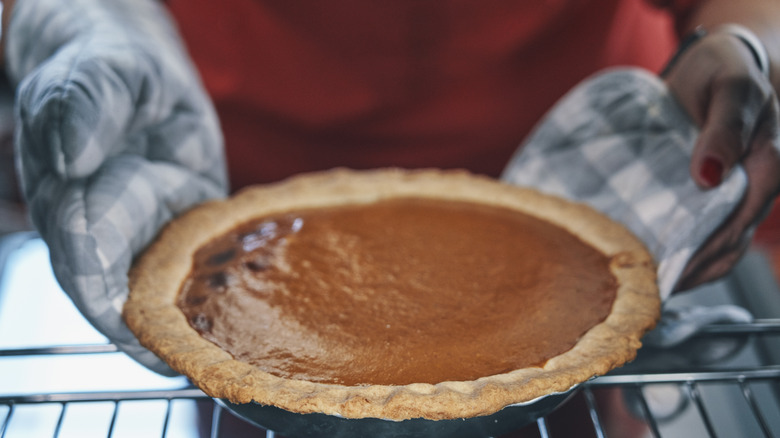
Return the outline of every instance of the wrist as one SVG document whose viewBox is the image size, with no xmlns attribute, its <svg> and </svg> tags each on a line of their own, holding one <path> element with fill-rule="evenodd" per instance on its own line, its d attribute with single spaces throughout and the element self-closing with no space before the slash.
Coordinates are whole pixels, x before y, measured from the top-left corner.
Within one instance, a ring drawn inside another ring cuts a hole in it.
<svg viewBox="0 0 780 438">
<path fill-rule="evenodd" d="M 770 78 L 770 62 L 768 53 L 765 46 L 757 36 L 748 28 L 739 24 L 729 23 L 720 26 L 716 28 L 716 32 L 723 32 L 734 36 L 747 46 L 762 73 L 768 78 Z"/>
<path fill-rule="evenodd" d="M 758 68 L 767 79 L 771 79 L 770 58 L 767 49 L 758 37 L 751 30 L 744 26 L 733 23 L 729 23 L 718 26 L 711 32 L 702 26 L 699 26 L 682 38 L 678 48 L 662 71 L 661 76 L 665 76 L 674 65 L 681 55 L 689 48 L 701 39 L 710 34 L 720 33 L 730 35 L 739 40 L 750 52 Z"/>
</svg>

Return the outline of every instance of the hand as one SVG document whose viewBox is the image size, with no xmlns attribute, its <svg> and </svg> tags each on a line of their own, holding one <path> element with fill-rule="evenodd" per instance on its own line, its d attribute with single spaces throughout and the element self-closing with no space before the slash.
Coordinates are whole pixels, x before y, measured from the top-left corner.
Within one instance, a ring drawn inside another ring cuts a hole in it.
<svg viewBox="0 0 780 438">
<path fill-rule="evenodd" d="M 115 344 L 143 364 L 161 373 L 170 373 L 171 369 L 147 350 L 143 349 L 121 319 L 122 306 L 127 293 L 127 273 L 133 259 L 153 238 L 161 226 L 178 213 L 206 199 L 225 195 L 227 186 L 221 136 L 214 110 L 189 62 L 164 9 L 154 0 L 28 0 L 17 3 L 7 30 L 6 67 L 12 80 L 20 82 L 17 92 L 17 153 L 20 158 L 20 176 L 33 221 L 48 246 L 56 278 L 86 318 Z"/>
<path fill-rule="evenodd" d="M 741 204 L 726 222 L 710 237 L 689 262 L 676 289 L 685 290 L 725 275 L 747 249 L 756 226 L 768 211 L 780 188 L 779 115 L 777 95 L 767 77 L 759 68 L 749 47 L 735 35 L 722 31 L 715 31 L 692 44 L 669 69 L 665 78 L 670 89 L 700 129 L 690 165 L 691 175 L 700 187 L 707 189 L 716 186 L 736 165 L 742 165 L 749 179 L 747 191 Z"/>
</svg>

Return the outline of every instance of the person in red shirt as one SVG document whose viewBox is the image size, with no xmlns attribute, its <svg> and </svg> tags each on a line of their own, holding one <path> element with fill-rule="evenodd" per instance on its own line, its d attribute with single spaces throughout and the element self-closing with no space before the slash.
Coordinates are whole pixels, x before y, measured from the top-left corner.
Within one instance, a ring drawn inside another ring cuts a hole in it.
<svg viewBox="0 0 780 438">
<path fill-rule="evenodd" d="M 168 0 L 162 7 L 156 0 L 3 0 L 3 64 L 17 91 L 17 145 L 20 177 L 35 225 L 49 245 L 56 277 L 88 319 L 129 355 L 158 371 L 159 360 L 139 346 L 119 316 L 130 264 L 166 221 L 199 201 L 228 193 L 250 184 L 275 181 L 295 173 L 341 166 L 368 168 L 387 166 L 461 168 L 496 177 L 533 127 L 565 92 L 588 76 L 614 66 L 633 65 L 661 73 L 685 35 L 698 35 L 663 73 L 667 86 L 701 130 L 690 162 L 691 178 L 705 190 L 718 185 L 738 164 L 744 168 L 750 182 L 742 204 L 688 264 L 680 290 L 723 276 L 748 246 L 752 232 L 780 189 L 778 91 L 780 82 L 780 4 L 770 0 L 640 0 L 419 1 L 365 2 L 350 0 L 311 2 L 256 0 Z"/>
</svg>

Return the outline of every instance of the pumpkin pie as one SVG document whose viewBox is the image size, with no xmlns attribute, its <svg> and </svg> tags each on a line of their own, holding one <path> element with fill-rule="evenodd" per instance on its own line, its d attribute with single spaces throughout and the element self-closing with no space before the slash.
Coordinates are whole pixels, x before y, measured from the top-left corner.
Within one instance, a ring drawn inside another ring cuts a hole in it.
<svg viewBox="0 0 780 438">
<path fill-rule="evenodd" d="M 316 412 L 352 418 L 374 417 L 392 420 L 464 418 L 492 414 L 506 406 L 563 391 L 634 359 L 642 335 L 658 321 L 660 304 L 653 260 L 641 243 L 628 230 L 586 206 L 461 171 L 383 169 L 369 171 L 335 170 L 297 176 L 279 183 L 246 188 L 228 199 L 204 203 L 172 221 L 132 267 L 124 317 L 141 343 L 211 396 L 235 403 L 256 402 L 299 413 Z"/>
</svg>

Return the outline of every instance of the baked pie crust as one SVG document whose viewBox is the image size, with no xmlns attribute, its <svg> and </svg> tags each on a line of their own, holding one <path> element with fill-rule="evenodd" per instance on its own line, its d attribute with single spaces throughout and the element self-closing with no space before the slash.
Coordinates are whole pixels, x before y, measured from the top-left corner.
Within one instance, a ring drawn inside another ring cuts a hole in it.
<svg viewBox="0 0 780 438">
<path fill-rule="evenodd" d="M 527 402 L 549 394 L 564 392 L 594 376 L 603 374 L 635 357 L 642 335 L 654 326 L 661 312 L 653 260 L 640 241 L 627 230 L 589 207 L 461 171 L 383 169 L 368 171 L 335 170 L 302 175 L 278 183 L 244 189 L 229 199 L 204 203 L 172 221 L 134 265 L 129 275 L 129 295 L 124 308 L 124 319 L 142 344 L 158 355 L 175 370 L 187 376 L 208 395 L 238 403 L 258 402 L 298 413 L 322 413 L 350 418 L 372 417 L 393 420 L 414 418 L 439 419 L 466 418 L 491 414 L 511 404 Z M 349 386 L 283 378 L 265 372 L 250 364 L 236 359 L 193 329 L 176 303 L 182 284 L 192 270 L 194 253 L 211 240 L 252 219 L 302 209 L 369 203 L 380 200 L 405 197 L 430 198 L 471 202 L 514 209 L 549 222 L 565 229 L 609 258 L 609 268 L 617 282 L 617 290 L 611 313 L 582 336 L 570 350 L 550 359 L 541 367 L 530 367 L 468 381 L 451 381 L 434 384 L 376 385 Z"/>
</svg>

